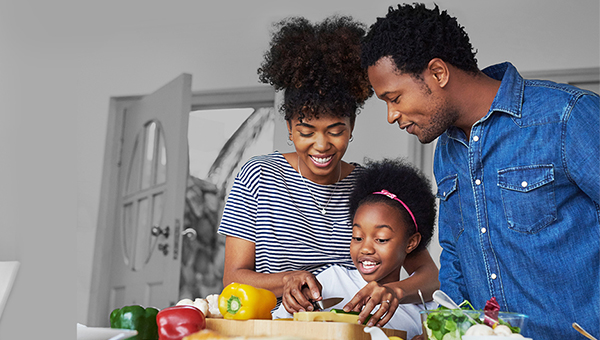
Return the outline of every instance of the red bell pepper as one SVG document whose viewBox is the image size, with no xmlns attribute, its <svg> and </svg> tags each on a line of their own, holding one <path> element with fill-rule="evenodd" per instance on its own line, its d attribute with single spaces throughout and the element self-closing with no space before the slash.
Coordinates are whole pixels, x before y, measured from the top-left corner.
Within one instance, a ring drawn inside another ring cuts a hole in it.
<svg viewBox="0 0 600 340">
<path fill-rule="evenodd" d="M 157 314 L 156 318 L 158 329 L 159 340 L 180 340 L 184 337 L 204 329 L 206 325 L 205 315 L 196 307 L 189 305 L 180 305 L 163 309 Z"/>
</svg>

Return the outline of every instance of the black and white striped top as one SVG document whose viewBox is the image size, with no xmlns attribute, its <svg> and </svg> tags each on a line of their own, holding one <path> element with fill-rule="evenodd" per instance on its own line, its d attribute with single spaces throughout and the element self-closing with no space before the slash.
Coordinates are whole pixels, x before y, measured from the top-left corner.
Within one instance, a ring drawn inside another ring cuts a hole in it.
<svg viewBox="0 0 600 340">
<path fill-rule="evenodd" d="M 348 200 L 357 176 L 364 169 L 357 164 L 351 174 L 336 184 L 322 185 L 311 182 L 307 179 L 303 182 L 299 174 L 287 161 L 281 153 L 277 152 L 271 154 L 253 157 L 241 169 L 236 178 L 226 203 L 218 233 L 241 238 L 255 243 L 255 271 L 261 273 L 274 273 L 286 271 L 305 270 L 317 274 L 332 264 L 336 264 L 349 268 L 354 268 L 349 252 L 352 230 L 348 209 Z M 331 195 L 331 200 L 326 208 L 327 214 L 323 216 L 305 185 L 309 186 L 320 207 L 325 207 Z"/>
</svg>

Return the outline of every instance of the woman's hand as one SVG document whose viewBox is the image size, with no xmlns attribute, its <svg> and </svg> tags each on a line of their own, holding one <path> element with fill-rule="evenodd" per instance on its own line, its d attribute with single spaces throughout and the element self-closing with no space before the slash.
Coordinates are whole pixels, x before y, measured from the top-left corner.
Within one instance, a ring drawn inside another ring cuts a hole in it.
<svg viewBox="0 0 600 340">
<path fill-rule="evenodd" d="M 294 271 L 286 273 L 283 277 L 283 287 L 282 302 L 286 310 L 290 313 L 307 311 L 311 311 L 314 309 L 310 300 L 318 301 L 318 300 L 322 299 L 321 294 L 322 287 L 313 274 L 307 271 Z"/>
<path fill-rule="evenodd" d="M 390 288 L 380 284 L 376 281 L 372 281 L 362 288 L 343 308 L 345 312 L 354 311 L 360 312 L 359 317 L 359 323 L 363 323 L 374 308 L 378 305 L 380 305 L 379 309 L 372 315 L 368 322 L 367 326 L 377 326 L 382 327 L 389 322 L 396 310 L 399 304 L 399 298 L 394 290 Z"/>
</svg>

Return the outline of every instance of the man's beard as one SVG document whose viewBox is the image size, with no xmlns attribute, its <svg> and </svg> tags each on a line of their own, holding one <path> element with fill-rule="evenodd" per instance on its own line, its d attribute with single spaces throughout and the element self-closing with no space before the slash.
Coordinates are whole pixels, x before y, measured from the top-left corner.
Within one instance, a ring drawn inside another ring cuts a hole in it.
<svg viewBox="0 0 600 340">
<path fill-rule="evenodd" d="M 459 116 L 458 111 L 454 108 L 448 106 L 446 102 L 444 105 L 439 105 L 436 109 L 434 114 L 430 117 L 427 127 L 421 127 L 421 133 L 417 136 L 420 142 L 424 144 L 430 143 L 442 134 L 451 126 L 457 121 Z"/>
</svg>

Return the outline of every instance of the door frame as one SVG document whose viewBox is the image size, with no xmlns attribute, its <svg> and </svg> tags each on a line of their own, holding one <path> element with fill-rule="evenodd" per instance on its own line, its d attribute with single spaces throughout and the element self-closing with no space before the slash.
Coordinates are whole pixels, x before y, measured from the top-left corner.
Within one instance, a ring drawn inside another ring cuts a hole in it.
<svg viewBox="0 0 600 340">
<path fill-rule="evenodd" d="M 111 261 L 111 257 L 102 252 L 113 241 L 116 228 L 111 227 L 116 219 L 116 212 L 115 199 L 117 192 L 121 150 L 123 137 L 124 112 L 132 104 L 144 97 L 144 95 L 112 96 L 109 102 L 109 110 L 102 175 L 98 215 L 92 262 L 91 284 L 88 305 L 88 315 L 86 325 L 108 326 L 108 317 L 102 309 L 98 307 L 99 302 L 109 298 L 109 284 Z M 192 95 L 190 112 L 194 110 L 220 108 L 226 105 L 231 108 L 238 107 L 253 107 L 272 106 L 274 102 L 275 92 L 272 86 L 253 86 L 219 90 L 195 91 Z"/>
</svg>

